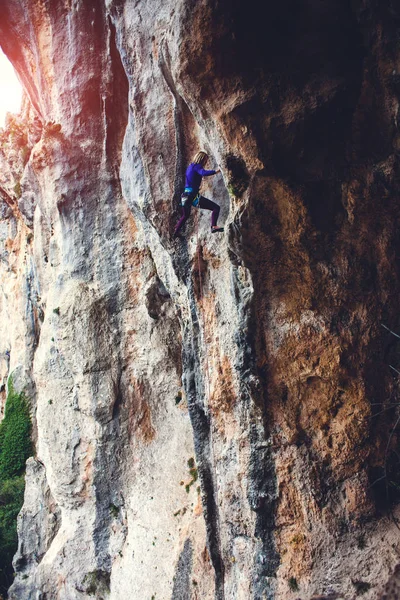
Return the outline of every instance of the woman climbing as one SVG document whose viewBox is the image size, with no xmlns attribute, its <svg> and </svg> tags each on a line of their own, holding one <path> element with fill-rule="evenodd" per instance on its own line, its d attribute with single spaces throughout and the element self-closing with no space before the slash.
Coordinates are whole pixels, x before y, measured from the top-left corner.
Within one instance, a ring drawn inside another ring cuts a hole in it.
<svg viewBox="0 0 400 600">
<path fill-rule="evenodd" d="M 175 229 L 174 238 L 179 237 L 179 232 L 190 215 L 192 205 L 193 206 L 212 211 L 211 220 L 211 233 L 222 232 L 223 228 L 217 226 L 217 222 L 220 210 L 220 206 L 199 194 L 202 177 L 209 176 L 220 173 L 220 169 L 214 170 L 205 170 L 204 168 L 209 158 L 207 154 L 201 151 L 196 154 L 192 162 L 187 168 L 186 173 L 185 188 L 181 198 L 182 208 L 182 215 Z"/>
</svg>

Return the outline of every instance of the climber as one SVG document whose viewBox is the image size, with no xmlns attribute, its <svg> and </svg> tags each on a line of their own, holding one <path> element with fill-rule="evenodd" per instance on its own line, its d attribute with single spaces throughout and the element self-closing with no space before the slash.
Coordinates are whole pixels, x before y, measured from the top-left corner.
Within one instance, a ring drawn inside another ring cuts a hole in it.
<svg viewBox="0 0 400 600">
<path fill-rule="evenodd" d="M 211 220 L 211 233 L 223 232 L 223 228 L 217 226 L 217 222 L 220 210 L 220 206 L 199 194 L 200 187 L 203 176 L 209 176 L 220 173 L 220 169 L 214 170 L 206 170 L 204 169 L 209 157 L 205 152 L 200 151 L 195 156 L 192 163 L 188 167 L 186 171 L 185 189 L 181 197 L 182 211 L 182 215 L 175 229 L 174 238 L 179 237 L 179 232 L 190 215 L 192 205 L 193 206 L 212 211 Z"/>
</svg>

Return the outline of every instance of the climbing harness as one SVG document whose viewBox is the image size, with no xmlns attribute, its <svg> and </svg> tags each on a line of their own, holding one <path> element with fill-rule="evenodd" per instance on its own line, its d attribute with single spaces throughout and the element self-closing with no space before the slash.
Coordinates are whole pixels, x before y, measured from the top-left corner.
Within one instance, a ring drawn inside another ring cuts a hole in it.
<svg viewBox="0 0 400 600">
<path fill-rule="evenodd" d="M 193 188 L 187 187 L 186 187 L 181 197 L 181 205 L 184 206 L 186 205 L 194 191 Z M 199 192 L 198 192 L 191 202 L 192 206 L 197 207 L 199 204 L 200 196 Z"/>
</svg>

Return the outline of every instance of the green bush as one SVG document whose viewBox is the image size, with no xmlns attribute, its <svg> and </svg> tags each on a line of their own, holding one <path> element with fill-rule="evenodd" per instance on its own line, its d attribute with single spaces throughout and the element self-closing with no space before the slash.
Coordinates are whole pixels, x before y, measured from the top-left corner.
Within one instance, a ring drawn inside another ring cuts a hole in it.
<svg viewBox="0 0 400 600">
<path fill-rule="evenodd" d="M 0 483 L 0 576 L 1 588 L 7 588 L 12 582 L 12 559 L 17 547 L 17 517 L 23 503 L 25 482 L 23 475 Z"/>
<path fill-rule="evenodd" d="M 24 395 L 15 392 L 10 378 L 4 418 L 0 425 L 0 595 L 5 594 L 13 580 L 12 558 L 17 548 L 17 517 L 23 503 L 25 482 L 24 478 L 25 462 L 32 453 L 31 430 L 31 421 L 28 406 Z"/>
<path fill-rule="evenodd" d="M 299 587 L 297 581 L 295 577 L 290 577 L 288 582 L 290 590 L 293 591 L 298 591 L 299 589 Z"/>
<path fill-rule="evenodd" d="M 31 430 L 31 421 L 28 406 L 25 398 L 23 394 L 17 394 L 13 388 L 12 381 L 10 380 L 4 418 L 0 425 L 0 482 L 22 474 L 24 470 L 26 460 L 32 453 Z"/>
<path fill-rule="evenodd" d="M 13 189 L 14 189 L 14 193 L 18 200 L 21 196 L 22 192 L 21 184 L 20 181 L 17 181 Z"/>
</svg>

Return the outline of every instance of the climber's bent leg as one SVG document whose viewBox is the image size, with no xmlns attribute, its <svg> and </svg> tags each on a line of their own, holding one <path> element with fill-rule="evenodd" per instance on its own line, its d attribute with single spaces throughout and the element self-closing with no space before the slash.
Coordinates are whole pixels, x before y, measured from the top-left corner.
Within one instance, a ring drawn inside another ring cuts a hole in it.
<svg viewBox="0 0 400 600">
<path fill-rule="evenodd" d="M 210 210 L 212 211 L 211 222 L 211 228 L 216 227 L 218 218 L 219 217 L 220 207 L 214 202 L 202 196 L 200 196 L 199 204 L 200 208 Z"/>
<path fill-rule="evenodd" d="M 175 237 L 176 237 L 186 221 L 189 218 L 191 210 L 191 202 L 188 201 L 183 207 L 182 205 L 182 215 L 175 229 L 174 236 Z"/>
</svg>

